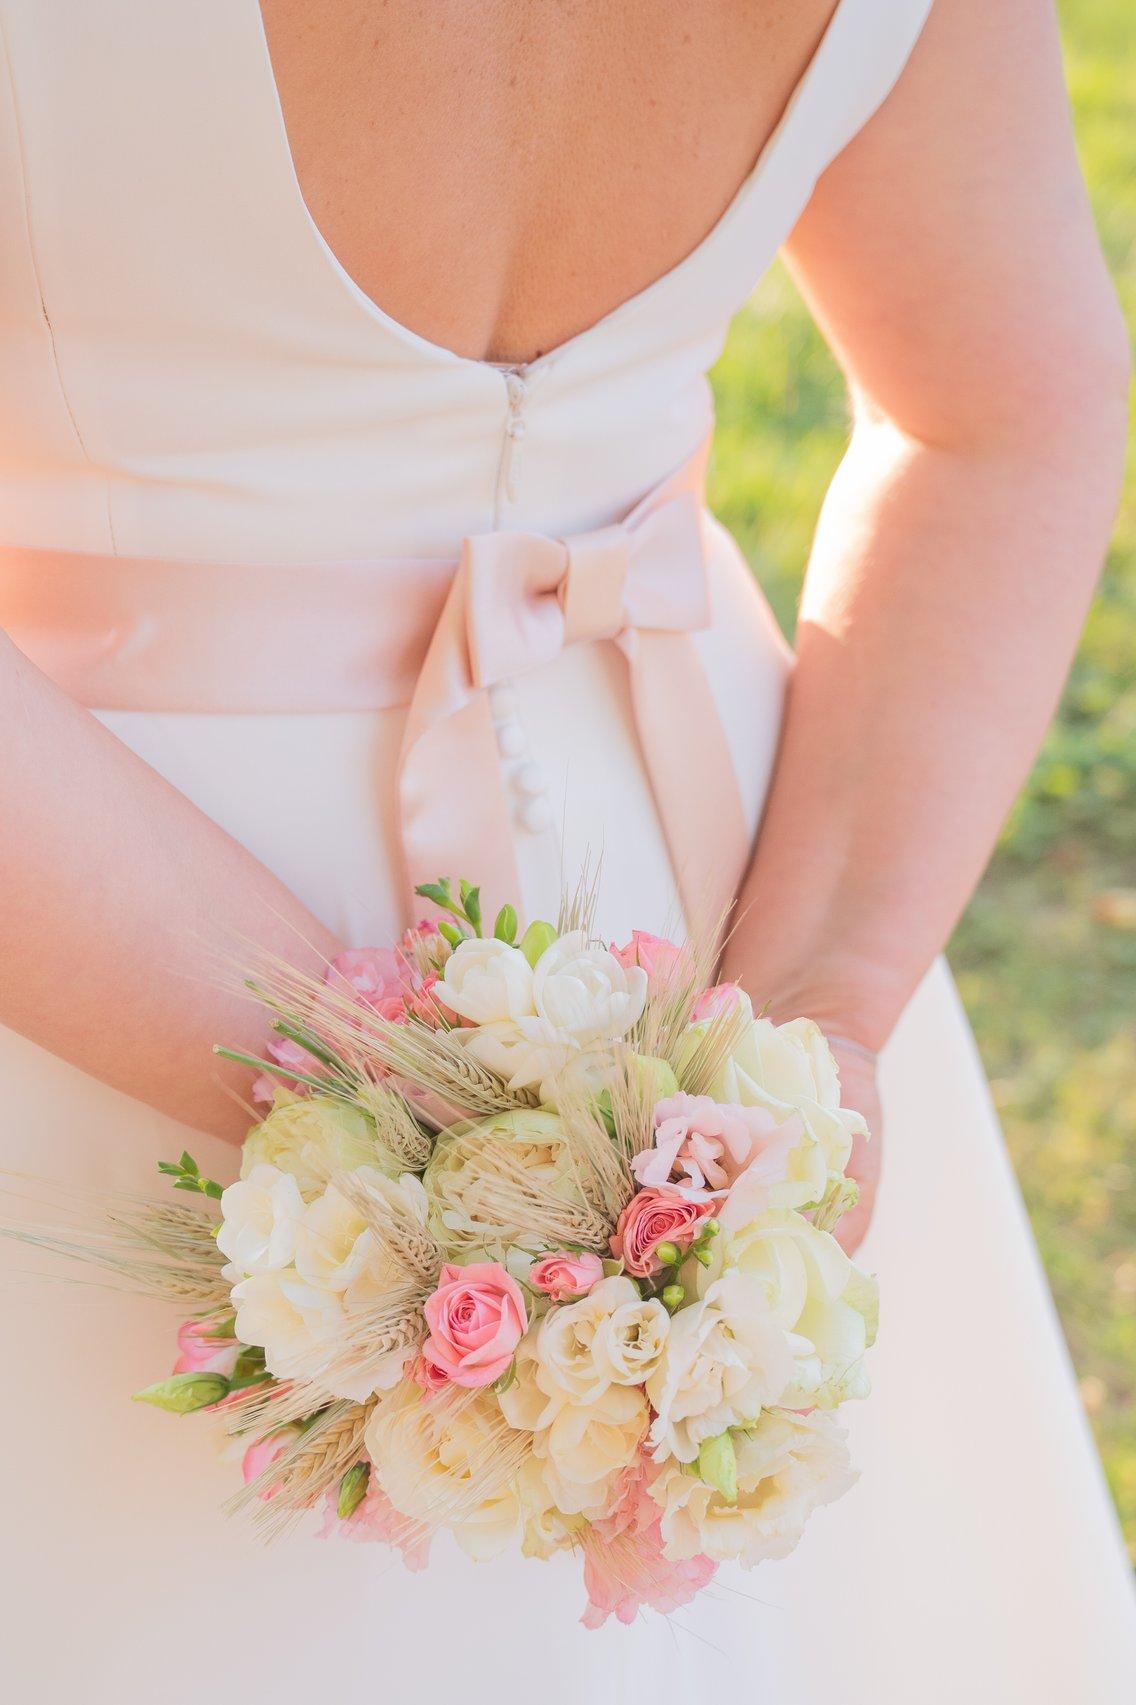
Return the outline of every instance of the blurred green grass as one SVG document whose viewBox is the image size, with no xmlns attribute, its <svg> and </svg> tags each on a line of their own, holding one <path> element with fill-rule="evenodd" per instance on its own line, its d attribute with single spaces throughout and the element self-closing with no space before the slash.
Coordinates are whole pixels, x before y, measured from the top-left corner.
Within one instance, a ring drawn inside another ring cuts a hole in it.
<svg viewBox="0 0 1136 1705">
<path fill-rule="evenodd" d="M 1128 487 L 1104 576 L 1056 722 L 949 952 L 973 1023 L 1134 1559 L 1136 1552 L 1136 746 L 1136 450 L 1130 452 Z M 782 269 L 775 268 L 737 319 L 713 376 L 719 418 L 710 500 L 739 539 L 788 631 L 821 497 L 847 439 L 847 408 L 837 370 Z M 1059 0 L 1078 143 L 1108 257 L 1131 325 L 1136 325 L 1136 19 L 1129 0 Z"/>
</svg>

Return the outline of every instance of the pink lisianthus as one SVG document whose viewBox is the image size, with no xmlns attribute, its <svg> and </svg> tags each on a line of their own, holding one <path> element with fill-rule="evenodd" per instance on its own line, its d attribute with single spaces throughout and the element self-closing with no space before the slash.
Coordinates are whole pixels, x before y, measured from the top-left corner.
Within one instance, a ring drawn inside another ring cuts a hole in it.
<svg viewBox="0 0 1136 1705">
<path fill-rule="evenodd" d="M 287 1451 L 299 1432 L 299 1427 L 288 1426 L 263 1436 L 252 1443 L 244 1453 L 241 1466 L 244 1483 L 249 1484 L 258 1478 Z M 260 1496 L 269 1501 L 278 1490 L 278 1486 L 270 1485 L 262 1490 Z"/>
<path fill-rule="evenodd" d="M 662 1264 L 655 1252 L 660 1244 L 672 1243 L 682 1252 L 697 1235 L 700 1222 L 712 1214 L 715 1204 L 712 1199 L 692 1200 L 675 1186 L 665 1184 L 640 1189 L 620 1214 L 610 1245 L 614 1256 L 622 1259 L 628 1273 L 642 1277 L 651 1276 L 662 1270 Z"/>
<path fill-rule="evenodd" d="M 226 1379 L 232 1376 L 243 1346 L 233 1337 L 219 1337 L 212 1332 L 208 1322 L 187 1321 L 178 1329 L 177 1338 L 179 1354 L 172 1371 L 176 1374 L 209 1372 L 222 1374 Z"/>
<path fill-rule="evenodd" d="M 733 1011 L 747 998 L 737 982 L 725 982 L 703 990 L 696 1000 L 692 1009 L 691 1017 L 692 1023 L 725 1015 Z"/>
<path fill-rule="evenodd" d="M 419 1572 L 427 1566 L 430 1534 L 423 1524 L 405 1516 L 397 1510 L 380 1486 L 372 1469 L 363 1498 L 350 1517 L 345 1520 L 337 1516 L 338 1488 L 331 1489 L 327 1494 L 324 1523 L 317 1533 L 322 1538 L 337 1536 L 358 1543 L 385 1543 L 401 1553 L 405 1567 L 412 1572 Z"/>
<path fill-rule="evenodd" d="M 388 1020 L 397 1021 L 405 1016 L 405 998 L 413 982 L 412 968 L 405 957 L 397 949 L 383 948 L 348 949 L 331 961 L 326 978 L 330 987 L 338 987 L 337 980 L 347 984 L 358 1001 Z"/>
<path fill-rule="evenodd" d="M 556 1251 L 535 1261 L 529 1273 L 529 1282 L 535 1288 L 549 1295 L 554 1302 L 564 1302 L 585 1295 L 603 1276 L 603 1263 L 596 1254 L 587 1252 Z"/>
<path fill-rule="evenodd" d="M 506 1372 L 528 1323 L 525 1302 L 518 1284 L 499 1263 L 474 1263 L 463 1267 L 448 1263 L 442 1266 L 437 1289 L 425 1302 L 424 1311 L 430 1331 L 422 1350 L 424 1359 L 453 1383 L 470 1389 L 491 1384 Z"/>
<path fill-rule="evenodd" d="M 610 952 L 624 968 L 638 967 L 645 971 L 651 982 L 664 982 L 679 974 L 686 956 L 686 949 L 670 941 L 646 932 L 635 930 L 630 940 L 623 948 L 611 943 Z"/>
<path fill-rule="evenodd" d="M 768 1109 L 720 1103 L 707 1096 L 692 1096 L 681 1091 L 658 1102 L 654 1108 L 654 1145 L 637 1153 L 630 1164 L 638 1183 L 650 1187 L 671 1183 L 689 1193 L 726 1190 L 756 1158 L 772 1147 L 780 1129 Z M 780 1154 L 781 1177 L 785 1175 L 787 1151 Z"/>
<path fill-rule="evenodd" d="M 612 1614 L 625 1625 L 633 1621 L 644 1606 L 666 1614 L 690 1602 L 715 1574 L 717 1564 L 703 1555 L 677 1562 L 664 1556 L 660 1508 L 650 1495 L 649 1486 L 656 1470 L 641 1458 L 617 1478 L 613 1497 L 604 1516 L 581 1529 L 588 1606 L 581 1620 L 589 1631 L 601 1627 Z"/>
</svg>

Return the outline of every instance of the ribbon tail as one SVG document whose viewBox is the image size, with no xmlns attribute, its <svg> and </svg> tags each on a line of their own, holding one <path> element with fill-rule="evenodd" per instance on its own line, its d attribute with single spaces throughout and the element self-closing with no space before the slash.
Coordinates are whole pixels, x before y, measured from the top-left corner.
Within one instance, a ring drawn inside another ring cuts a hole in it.
<svg viewBox="0 0 1136 1705">
<path fill-rule="evenodd" d="M 464 562 L 455 574 L 415 688 L 405 724 L 397 781 L 408 922 L 423 914 L 423 901 L 414 894 L 415 885 L 443 877 L 467 878 L 482 887 L 482 911 L 490 929 L 497 909 L 507 900 L 519 905 L 520 891 L 507 799 L 487 694 L 472 684 L 466 620 L 467 570 Z"/>
<path fill-rule="evenodd" d="M 671 858 L 689 930 L 703 934 L 720 926 L 734 901 L 749 858 L 751 840 L 730 748 L 694 638 L 688 633 L 642 630 L 628 636 L 630 644 L 623 648 L 628 661 L 632 701 L 641 746 Z"/>
</svg>

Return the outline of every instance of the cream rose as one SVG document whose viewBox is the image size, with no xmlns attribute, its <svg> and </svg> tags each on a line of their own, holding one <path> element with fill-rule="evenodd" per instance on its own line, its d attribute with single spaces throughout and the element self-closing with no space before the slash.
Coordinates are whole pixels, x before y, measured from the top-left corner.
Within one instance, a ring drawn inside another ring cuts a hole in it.
<svg viewBox="0 0 1136 1705">
<path fill-rule="evenodd" d="M 786 1407 L 831 1406 L 847 1399 L 868 1396 L 869 1384 L 863 1357 L 874 1337 L 877 1281 L 857 1269 L 830 1233 L 818 1229 L 797 1212 L 772 1210 L 739 1230 L 724 1229 L 712 1244 L 710 1265 L 707 1269 L 692 1261 L 682 1271 L 687 1288 L 704 1294 L 722 1271 L 734 1269 L 760 1282 L 766 1306 L 777 1323 L 792 1338 L 795 1366 L 793 1381 L 781 1398 Z"/>
<path fill-rule="evenodd" d="M 540 1110 L 521 1109 L 471 1123 L 440 1136 L 422 1179 L 429 1201 L 429 1222 L 439 1240 L 457 1254 L 474 1251 L 487 1258 L 504 1260 L 511 1245 L 539 1253 L 543 1242 L 532 1226 L 524 1186 L 574 1205 L 581 1200 L 563 1126 L 556 1115 Z"/>
<path fill-rule="evenodd" d="M 751 1275 L 730 1271 L 711 1283 L 702 1299 L 680 1310 L 671 1320 L 665 1354 L 646 1386 L 656 1414 L 650 1433 L 656 1461 L 673 1454 L 682 1463 L 696 1460 L 701 1442 L 733 1427 L 755 1421 L 763 1408 L 778 1401 L 794 1377 L 795 1367 L 790 1340 L 769 1309 L 763 1283 Z"/>
<path fill-rule="evenodd" d="M 533 1000 L 537 1015 L 581 1047 L 623 1037 L 642 1015 L 647 991 L 647 975 L 638 965 L 624 966 L 605 946 L 589 942 L 586 932 L 577 929 L 557 939 L 538 959 L 533 976 Z"/>
<path fill-rule="evenodd" d="M 868 1130 L 861 1114 L 840 1106 L 840 1085 L 835 1061 L 820 1028 L 809 1019 L 798 1019 L 779 1026 L 760 1018 L 752 1019 L 735 1048 L 725 1060 L 707 1091 L 714 1101 L 767 1108 L 781 1124 L 798 1115 L 805 1133 L 790 1149 L 786 1180 L 773 1186 L 769 1195 L 774 1206 L 796 1208 L 812 1206 L 823 1198 L 831 1175 L 844 1173 L 854 1137 Z M 682 1053 L 688 1059 L 710 1020 L 690 1026 Z"/>
<path fill-rule="evenodd" d="M 495 1395 L 488 1390 L 472 1393 L 463 1403 L 444 1407 L 427 1400 L 416 1385 L 405 1382 L 380 1399 L 366 1429 L 365 1442 L 378 1483 L 400 1513 L 429 1527 L 453 1526 L 458 1543 L 472 1556 L 485 1559 L 499 1553 L 517 1530 L 520 1510 L 514 1475 L 503 1478 L 494 1471 L 495 1446 L 502 1433 L 501 1412 Z"/>
<path fill-rule="evenodd" d="M 217 1234 L 217 1246 L 238 1274 L 265 1274 L 288 1267 L 293 1260 L 299 1224 L 304 1210 L 303 1199 L 294 1177 L 270 1164 L 262 1164 L 253 1168 L 246 1177 L 226 1188 L 220 1198 L 222 1222 Z"/>
<path fill-rule="evenodd" d="M 320 1194 L 335 1170 L 349 1171 L 364 1165 L 397 1172 L 398 1166 L 377 1141 L 375 1124 L 365 1113 L 334 1098 L 316 1095 L 295 1096 L 278 1090 L 271 1113 L 247 1135 L 242 1150 L 241 1177 L 246 1179 L 257 1166 L 268 1163 L 293 1177 L 306 1201 Z"/>
<path fill-rule="evenodd" d="M 465 940 L 454 951 L 446 962 L 440 996 L 447 1007 L 470 1024 L 481 1025 L 517 1019 L 534 1013 L 534 973 L 526 957 L 520 950 L 494 938 Z"/>
<path fill-rule="evenodd" d="M 828 1415 L 800 1415 L 767 1410 L 752 1428 L 732 1434 L 737 1466 L 737 1499 L 730 1503 L 713 1487 L 671 1463 L 650 1485 L 650 1494 L 661 1507 L 665 1556 L 675 1561 L 704 1555 L 719 1561 L 737 1560 L 745 1567 L 786 1556 L 794 1549 L 813 1510 L 842 1496 L 856 1478 L 850 1467 L 844 1432 Z"/>
</svg>

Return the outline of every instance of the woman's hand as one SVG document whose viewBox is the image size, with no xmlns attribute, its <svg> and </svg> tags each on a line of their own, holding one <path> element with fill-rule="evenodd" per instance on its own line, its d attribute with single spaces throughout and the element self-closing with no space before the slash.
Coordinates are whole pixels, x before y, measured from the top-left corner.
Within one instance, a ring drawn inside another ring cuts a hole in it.
<svg viewBox="0 0 1136 1705">
<path fill-rule="evenodd" d="M 847 1172 L 860 1186 L 859 1201 L 842 1218 L 836 1231 L 837 1239 L 849 1254 L 853 1254 L 865 1238 L 873 1214 L 882 1161 L 882 1122 L 876 1065 L 865 1054 L 836 1038 L 829 1037 L 829 1044 L 838 1066 L 841 1084 L 841 1104 L 863 1114 L 869 1128 L 868 1137 L 855 1139 Z"/>
</svg>

